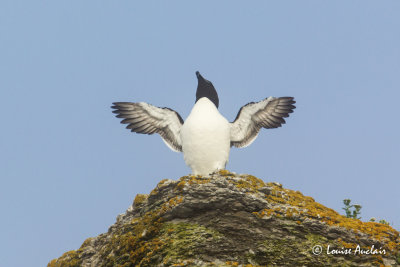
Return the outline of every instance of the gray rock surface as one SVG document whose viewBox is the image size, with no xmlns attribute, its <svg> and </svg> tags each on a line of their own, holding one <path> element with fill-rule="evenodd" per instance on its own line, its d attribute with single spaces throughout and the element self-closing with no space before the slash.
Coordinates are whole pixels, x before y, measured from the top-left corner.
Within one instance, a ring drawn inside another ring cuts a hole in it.
<svg viewBox="0 0 400 267">
<path fill-rule="evenodd" d="M 107 233 L 86 240 L 78 250 L 67 252 L 61 257 L 50 262 L 48 266 L 214 266 L 399 266 L 400 256 L 400 243 L 399 232 L 386 225 L 346 218 L 316 202 L 310 197 L 303 196 L 300 192 L 286 189 L 277 183 L 265 183 L 252 175 L 241 175 L 223 171 L 206 177 L 194 176 L 185 176 L 176 181 L 163 179 L 149 195 L 137 195 L 134 202 L 125 213 L 118 216 L 116 223 L 110 226 Z M 371 252 L 369 254 L 358 253 L 358 249 Z"/>
</svg>

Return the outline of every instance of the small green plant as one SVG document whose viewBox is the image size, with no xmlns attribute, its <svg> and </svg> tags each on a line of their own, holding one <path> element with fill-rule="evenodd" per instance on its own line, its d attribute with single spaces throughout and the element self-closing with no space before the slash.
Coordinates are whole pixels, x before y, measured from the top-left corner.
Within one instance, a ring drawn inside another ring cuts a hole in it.
<svg viewBox="0 0 400 267">
<path fill-rule="evenodd" d="M 382 219 L 377 222 L 379 223 L 389 225 L 391 224 L 387 221 L 383 219 Z M 373 217 L 368 221 L 372 222 L 376 222 L 376 218 Z"/>
<path fill-rule="evenodd" d="M 387 221 L 383 219 L 382 219 L 378 222 L 382 224 L 390 225 L 391 224 Z"/>
<path fill-rule="evenodd" d="M 362 213 L 360 211 L 362 207 L 362 206 L 358 204 L 350 205 L 351 201 L 350 199 L 344 199 L 343 202 L 345 206 L 343 209 L 344 209 L 346 213 L 346 217 L 349 218 L 357 219 L 361 219 L 361 217 L 357 217 Z"/>
</svg>

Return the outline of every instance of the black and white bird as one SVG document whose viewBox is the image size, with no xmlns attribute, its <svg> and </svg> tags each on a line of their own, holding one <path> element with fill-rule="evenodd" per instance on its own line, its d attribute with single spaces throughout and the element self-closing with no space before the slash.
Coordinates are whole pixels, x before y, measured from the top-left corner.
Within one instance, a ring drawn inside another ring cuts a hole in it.
<svg viewBox="0 0 400 267">
<path fill-rule="evenodd" d="M 134 132 L 144 134 L 150 134 L 158 133 L 167 146 L 174 151 L 183 153 L 185 162 L 191 169 L 193 174 L 199 174 L 206 175 L 221 169 L 224 169 L 228 161 L 230 149 L 233 145 L 239 148 L 249 146 L 256 138 L 261 128 L 274 128 L 281 127 L 285 122 L 284 118 L 288 117 L 293 111 L 295 102 L 293 97 L 270 97 L 258 102 L 252 102 L 241 107 L 234 121 L 229 123 L 218 111 L 219 101 L 218 95 L 212 83 L 204 78 L 196 71 L 198 82 L 195 104 L 185 122 L 176 111 L 165 107 L 161 108 L 142 102 L 137 103 L 125 102 L 115 102 L 112 107 L 117 118 L 123 118 L 121 123 L 128 124 L 126 128 Z"/>
</svg>

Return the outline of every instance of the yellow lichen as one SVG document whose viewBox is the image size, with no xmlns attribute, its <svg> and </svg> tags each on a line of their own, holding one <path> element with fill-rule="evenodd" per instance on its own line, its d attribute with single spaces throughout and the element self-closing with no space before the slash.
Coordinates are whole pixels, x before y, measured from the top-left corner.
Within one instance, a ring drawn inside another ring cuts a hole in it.
<svg viewBox="0 0 400 267">
<path fill-rule="evenodd" d="M 171 266 L 190 266 L 195 262 L 192 260 L 177 260 L 177 263 L 172 264 Z M 167 260 L 166 262 L 163 264 L 167 264 Z"/>
<path fill-rule="evenodd" d="M 176 267 L 179 266 L 179 267 L 186 266 L 185 263 L 174 263 L 176 264 L 173 264 L 171 265 Z"/>
<path fill-rule="evenodd" d="M 162 215 L 181 203 L 183 201 L 183 197 L 178 195 L 169 199 L 158 208 L 147 212 L 139 218 L 136 218 L 132 220 L 130 225 L 127 225 L 117 233 L 112 236 L 111 243 L 107 249 L 105 249 L 103 257 L 107 258 L 109 265 L 114 265 L 119 261 L 119 257 L 129 257 L 123 260 L 137 266 L 151 266 L 154 260 L 154 256 L 165 247 L 168 242 L 168 235 L 161 237 L 157 237 L 164 223 Z M 136 196 L 134 203 L 138 205 L 147 199 L 148 195 L 139 195 Z M 163 187 L 167 180 L 165 179 L 160 182 L 152 192 L 152 194 L 157 194 L 162 186 Z"/>
<path fill-rule="evenodd" d="M 265 183 L 260 179 L 254 176 L 250 175 L 246 175 L 241 179 L 237 181 L 233 181 L 233 182 L 236 186 L 237 187 L 241 189 L 247 189 L 251 191 L 251 192 L 255 192 L 262 187 L 266 186 L 265 185 Z"/>
<path fill-rule="evenodd" d="M 151 259 L 153 255 L 162 249 L 166 241 L 155 237 L 162 227 L 163 220 L 160 216 L 164 209 L 165 204 L 160 209 L 148 212 L 141 217 L 126 233 L 114 234 L 111 241 L 111 248 L 116 251 L 113 252 L 120 255 L 129 254 L 129 262 L 136 265 L 148 265 L 151 263 Z M 111 263 L 115 263 L 115 260 L 111 258 Z"/>
<path fill-rule="evenodd" d="M 165 182 L 169 180 L 167 179 L 162 179 L 157 185 L 157 187 L 162 187 Z"/>
<path fill-rule="evenodd" d="M 186 185 L 186 181 L 184 180 L 183 180 L 179 182 L 175 188 L 177 190 L 182 191 L 185 185 Z"/>
<path fill-rule="evenodd" d="M 356 249 L 357 245 L 358 244 L 350 243 L 346 242 L 340 238 L 336 240 L 339 241 L 337 242 L 345 248 L 348 249 Z"/>
<path fill-rule="evenodd" d="M 164 179 L 160 181 L 157 185 L 150 193 L 150 195 L 154 195 L 158 193 L 159 188 L 163 187 L 165 182 L 169 180 L 168 179 Z"/>
<path fill-rule="evenodd" d="M 146 200 L 147 200 L 148 196 L 147 194 L 137 194 L 134 200 L 134 205 L 137 206 L 141 204 Z"/>
<path fill-rule="evenodd" d="M 222 176 L 234 176 L 234 174 L 225 169 L 221 170 L 219 170 L 219 174 Z"/>
<path fill-rule="evenodd" d="M 171 209 L 182 202 L 183 201 L 183 197 L 181 196 L 177 196 L 172 198 L 167 202 L 167 205 L 163 205 L 164 209 L 161 211 L 164 212 Z"/>
<path fill-rule="evenodd" d="M 189 185 L 200 184 L 205 184 L 210 182 L 212 180 L 209 178 L 205 178 L 201 176 L 197 175 L 197 176 L 192 175 L 190 176 L 186 176 L 179 178 L 180 182 L 176 185 L 175 189 L 181 191 L 187 183 Z"/>
<path fill-rule="evenodd" d="M 203 184 L 208 183 L 212 180 L 209 178 L 204 178 L 193 176 L 192 177 L 191 175 L 190 180 L 188 180 L 189 185 L 198 184 Z"/>
<path fill-rule="evenodd" d="M 80 248 L 80 249 L 84 249 L 82 248 L 89 246 L 90 244 L 93 239 L 94 238 L 87 238 L 82 244 Z"/>
<path fill-rule="evenodd" d="M 46 266 L 49 267 L 73 267 L 80 266 L 81 264 L 81 260 L 79 259 L 79 255 L 77 251 L 76 250 L 72 250 L 63 254 L 60 258 L 56 259 L 54 259 Z"/>
<path fill-rule="evenodd" d="M 283 216 L 287 218 L 292 218 L 294 214 L 296 214 L 315 219 L 318 219 L 327 224 L 346 228 L 357 232 L 361 232 L 369 235 L 377 240 L 383 242 L 390 251 L 399 250 L 400 248 L 400 243 L 399 232 L 388 225 L 374 222 L 363 222 L 357 219 L 348 218 L 338 213 L 332 209 L 328 208 L 317 202 L 312 198 L 304 195 L 300 192 L 282 188 L 273 183 L 266 184 L 272 188 L 271 194 L 267 195 L 266 199 L 272 204 L 272 208 L 265 209 L 257 213 L 259 217 L 275 215 L 276 216 Z M 288 209 L 284 212 L 280 207 L 285 206 L 299 208 L 296 211 Z"/>
</svg>

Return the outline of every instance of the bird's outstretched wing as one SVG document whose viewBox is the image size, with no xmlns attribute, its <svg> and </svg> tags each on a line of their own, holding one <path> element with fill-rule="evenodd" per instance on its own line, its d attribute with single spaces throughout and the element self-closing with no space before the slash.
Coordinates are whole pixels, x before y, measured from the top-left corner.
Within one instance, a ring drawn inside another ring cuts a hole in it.
<svg viewBox="0 0 400 267">
<path fill-rule="evenodd" d="M 295 102 L 293 97 L 281 97 L 277 98 L 273 97 L 269 97 L 259 102 L 251 102 L 240 108 L 240 109 L 234 121 L 230 124 L 231 128 L 230 132 L 231 146 L 239 147 L 245 147 L 251 144 L 256 138 L 261 128 L 274 128 L 281 127 L 285 122 L 284 118 L 289 116 L 289 113 L 292 113 L 295 106 L 293 105 Z"/>
<path fill-rule="evenodd" d="M 180 115 L 175 111 L 171 109 L 158 107 L 142 102 L 138 103 L 122 102 L 115 102 L 111 108 L 116 109 L 112 112 L 115 113 L 117 118 L 124 118 L 120 123 L 128 124 L 126 128 L 131 130 L 133 132 L 150 135 L 154 133 L 158 133 L 169 148 L 177 152 L 182 152 L 182 145 L 180 135 L 181 126 L 183 125 L 183 121 Z"/>
</svg>

